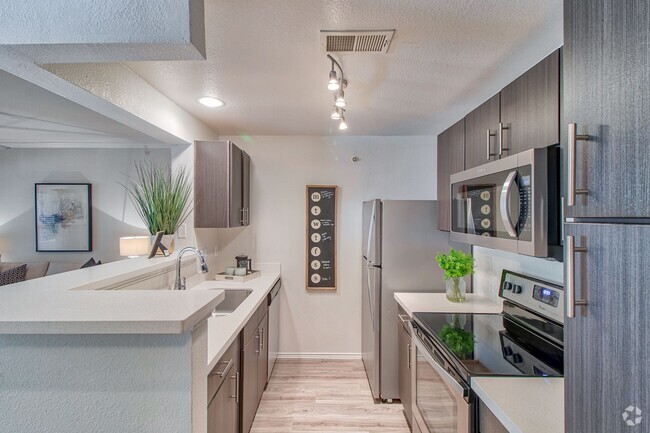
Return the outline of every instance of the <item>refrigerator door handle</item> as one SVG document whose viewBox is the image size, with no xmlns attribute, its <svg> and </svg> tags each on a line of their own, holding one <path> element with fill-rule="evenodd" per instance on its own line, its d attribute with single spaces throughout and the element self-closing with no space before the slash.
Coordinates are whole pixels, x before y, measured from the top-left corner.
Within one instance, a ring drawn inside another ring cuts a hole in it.
<svg viewBox="0 0 650 433">
<path fill-rule="evenodd" d="M 372 209 L 368 231 L 368 239 L 366 247 L 366 253 L 365 257 L 371 262 L 371 247 L 373 240 L 376 221 L 376 202 L 373 202 Z M 373 261 L 376 257 L 372 257 Z"/>
<path fill-rule="evenodd" d="M 370 316 L 372 324 L 373 330 L 375 329 L 374 313 L 373 306 L 373 298 L 372 294 L 373 290 L 371 287 L 371 282 L 370 273 L 373 269 L 372 265 L 366 264 L 367 270 L 367 286 L 369 301 L 369 306 Z"/>
<path fill-rule="evenodd" d="M 515 238 L 518 236 L 516 228 L 511 218 L 510 197 L 512 188 L 515 184 L 518 173 L 517 171 L 511 171 L 508 175 L 502 187 L 500 199 L 500 216 L 509 235 Z"/>
</svg>

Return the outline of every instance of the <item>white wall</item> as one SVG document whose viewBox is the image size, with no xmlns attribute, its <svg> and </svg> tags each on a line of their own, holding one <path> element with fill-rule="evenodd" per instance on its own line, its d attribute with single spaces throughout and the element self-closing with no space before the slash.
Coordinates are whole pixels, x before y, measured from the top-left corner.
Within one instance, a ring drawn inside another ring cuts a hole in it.
<svg viewBox="0 0 650 433">
<path fill-rule="evenodd" d="M 281 263 L 284 291 L 281 296 L 280 352 L 310 354 L 317 353 L 358 355 L 361 350 L 361 214 L 363 201 L 374 198 L 393 199 L 436 199 L 436 137 L 305 137 L 255 136 L 248 139 L 237 137 L 220 137 L 232 140 L 252 156 L 252 182 L 251 227 L 240 229 L 222 229 L 218 231 L 218 262 L 220 267 L 233 266 L 235 255 L 243 251 L 253 258 L 253 263 Z M 331 184 L 339 186 L 338 244 L 338 289 L 334 292 L 315 292 L 305 290 L 305 212 L 306 189 L 307 184 Z M 357 164 L 351 161 L 353 155 L 361 158 Z M 199 238 L 205 238 L 202 230 L 196 230 Z"/>
<path fill-rule="evenodd" d="M 170 149 L 151 149 L 148 157 L 143 149 L 14 149 L 0 149 L 0 217 L 0 253 L 3 261 L 44 261 L 82 263 L 92 257 L 105 262 L 119 260 L 119 236 L 144 235 L 148 233 L 130 201 L 125 190 L 118 182 L 124 183 L 128 176 L 134 176 L 134 162 L 147 160 L 168 163 L 172 162 Z M 93 216 L 93 251 L 88 253 L 44 253 L 35 251 L 34 216 L 34 184 L 38 182 L 88 182 L 92 184 Z"/>
<path fill-rule="evenodd" d="M 505 269 L 546 280 L 552 282 L 563 285 L 563 263 L 550 259 L 536 258 L 498 250 L 475 246 L 473 246 L 473 252 L 476 262 L 475 272 L 473 280 L 473 286 L 474 292 L 487 296 L 494 300 L 498 300 L 498 292 L 500 283 L 501 273 Z"/>
</svg>

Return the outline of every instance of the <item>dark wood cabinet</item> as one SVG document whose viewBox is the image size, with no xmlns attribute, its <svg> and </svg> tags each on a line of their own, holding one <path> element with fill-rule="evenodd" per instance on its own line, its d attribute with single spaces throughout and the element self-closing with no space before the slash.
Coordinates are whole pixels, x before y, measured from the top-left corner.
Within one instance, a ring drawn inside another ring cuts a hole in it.
<svg viewBox="0 0 650 433">
<path fill-rule="evenodd" d="M 240 399 L 240 381 L 240 353 L 239 340 L 237 339 L 226 352 L 215 368 L 210 374 L 208 378 L 208 396 L 209 396 L 207 429 L 208 433 L 239 433 Z"/>
<path fill-rule="evenodd" d="M 264 315 L 264 316 L 258 327 L 260 345 L 257 375 L 258 374 L 257 384 L 258 392 L 258 399 L 261 399 L 262 395 L 266 388 L 268 377 L 268 313 Z"/>
<path fill-rule="evenodd" d="M 565 317 L 565 419 L 567 432 L 609 433 L 614 432 L 648 432 L 646 416 L 650 409 L 650 369 L 646 366 L 650 355 L 650 295 L 650 283 L 647 276 L 647 259 L 650 255 L 650 225 L 578 224 L 565 224 L 565 235 L 574 237 L 576 246 L 586 248 L 585 252 L 575 253 L 575 271 L 566 275 L 565 290 L 570 290 L 569 279 L 574 278 L 576 299 L 586 300 L 587 306 L 577 306 L 575 318 Z M 639 415 L 636 408 L 643 412 L 642 424 L 634 425 Z"/>
<path fill-rule="evenodd" d="M 462 119 L 440 134 L 437 139 L 437 190 L 438 212 L 438 230 L 449 231 L 451 227 L 450 212 L 450 175 L 463 171 L 465 167 L 465 119 Z"/>
<path fill-rule="evenodd" d="M 650 101 L 650 58 L 648 54 L 650 43 L 650 3 L 646 0 L 617 1 L 613 0 L 592 1 L 588 0 L 564 1 L 563 93 L 564 99 L 561 143 L 567 172 L 575 170 L 576 189 L 588 190 L 587 194 L 578 195 L 574 206 L 566 206 L 565 215 L 570 217 L 650 217 Z M 577 124 L 576 134 L 588 136 L 588 141 L 577 141 L 574 161 L 569 167 L 569 147 L 568 124 Z M 565 204 L 568 200 L 568 182 L 565 182 Z"/>
<path fill-rule="evenodd" d="M 398 360 L 399 382 L 399 393 L 401 402 L 403 406 L 404 414 L 409 426 L 412 425 L 412 402 L 411 394 L 412 390 L 411 377 L 411 336 L 408 327 L 408 318 L 401 308 L 399 308 L 397 320 L 398 332 Z"/>
<path fill-rule="evenodd" d="M 527 71 L 501 91 L 501 118 L 502 130 L 501 137 L 502 143 L 499 143 L 499 132 L 497 129 L 497 149 L 503 149 L 502 157 L 516 154 L 529 149 L 549 146 L 559 143 L 560 125 L 560 50 L 557 50 Z"/>
<path fill-rule="evenodd" d="M 479 401 L 479 420 L 478 433 L 508 433 L 507 429 L 490 410 L 482 401 Z"/>
<path fill-rule="evenodd" d="M 500 120 L 500 94 L 496 94 L 471 112 L 465 118 L 465 169 L 469 169 L 498 159 L 498 154 L 497 131 Z"/>
<path fill-rule="evenodd" d="M 266 299 L 249 320 L 242 332 L 243 348 L 242 355 L 242 373 L 241 382 L 242 396 L 241 417 L 242 433 L 248 433 L 252 427 L 256 412 L 267 384 L 268 376 L 268 306 Z"/>
<path fill-rule="evenodd" d="M 241 387 L 242 393 L 242 408 L 241 412 L 242 430 L 243 433 L 248 433 L 251 429 L 258 406 L 258 374 L 259 352 L 259 334 L 255 333 L 245 345 L 242 354 L 242 383 Z"/>
<path fill-rule="evenodd" d="M 194 194 L 194 219 L 196 228 L 220 228 L 237 227 L 249 225 L 250 219 L 250 157 L 231 141 L 195 141 Z"/>
</svg>

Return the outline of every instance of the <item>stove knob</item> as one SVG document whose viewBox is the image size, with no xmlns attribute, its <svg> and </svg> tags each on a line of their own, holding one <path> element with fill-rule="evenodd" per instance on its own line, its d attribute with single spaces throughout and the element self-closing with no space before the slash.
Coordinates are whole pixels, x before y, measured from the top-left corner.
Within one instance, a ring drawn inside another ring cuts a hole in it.
<svg viewBox="0 0 650 433">
<path fill-rule="evenodd" d="M 513 355 L 513 352 L 511 347 L 505 346 L 503 349 L 503 355 L 504 357 L 508 357 Z"/>
<path fill-rule="evenodd" d="M 512 357 L 512 361 L 515 365 L 516 364 L 523 362 L 523 359 L 521 355 L 519 354 L 513 354 Z"/>
<path fill-rule="evenodd" d="M 512 287 L 512 291 L 514 294 L 518 294 L 522 293 L 522 287 L 519 285 L 513 285 Z"/>
<path fill-rule="evenodd" d="M 512 285 L 511 283 L 506 281 L 506 282 L 503 283 L 503 290 L 510 290 L 512 289 Z"/>
</svg>

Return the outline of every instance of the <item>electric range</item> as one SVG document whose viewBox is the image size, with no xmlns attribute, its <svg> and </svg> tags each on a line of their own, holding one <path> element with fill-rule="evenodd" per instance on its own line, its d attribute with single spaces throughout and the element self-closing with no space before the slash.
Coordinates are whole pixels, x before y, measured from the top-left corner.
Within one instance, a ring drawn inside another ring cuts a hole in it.
<svg viewBox="0 0 650 433">
<path fill-rule="evenodd" d="M 415 395 L 414 416 L 423 431 L 473 432 L 475 428 L 477 410 L 470 386 L 472 376 L 524 376 L 563 377 L 563 333 L 564 299 L 562 287 L 550 282 L 504 270 L 500 281 L 499 295 L 503 300 L 503 311 L 499 314 L 476 314 L 414 313 L 412 324 L 414 334 L 415 376 Z"/>
</svg>

